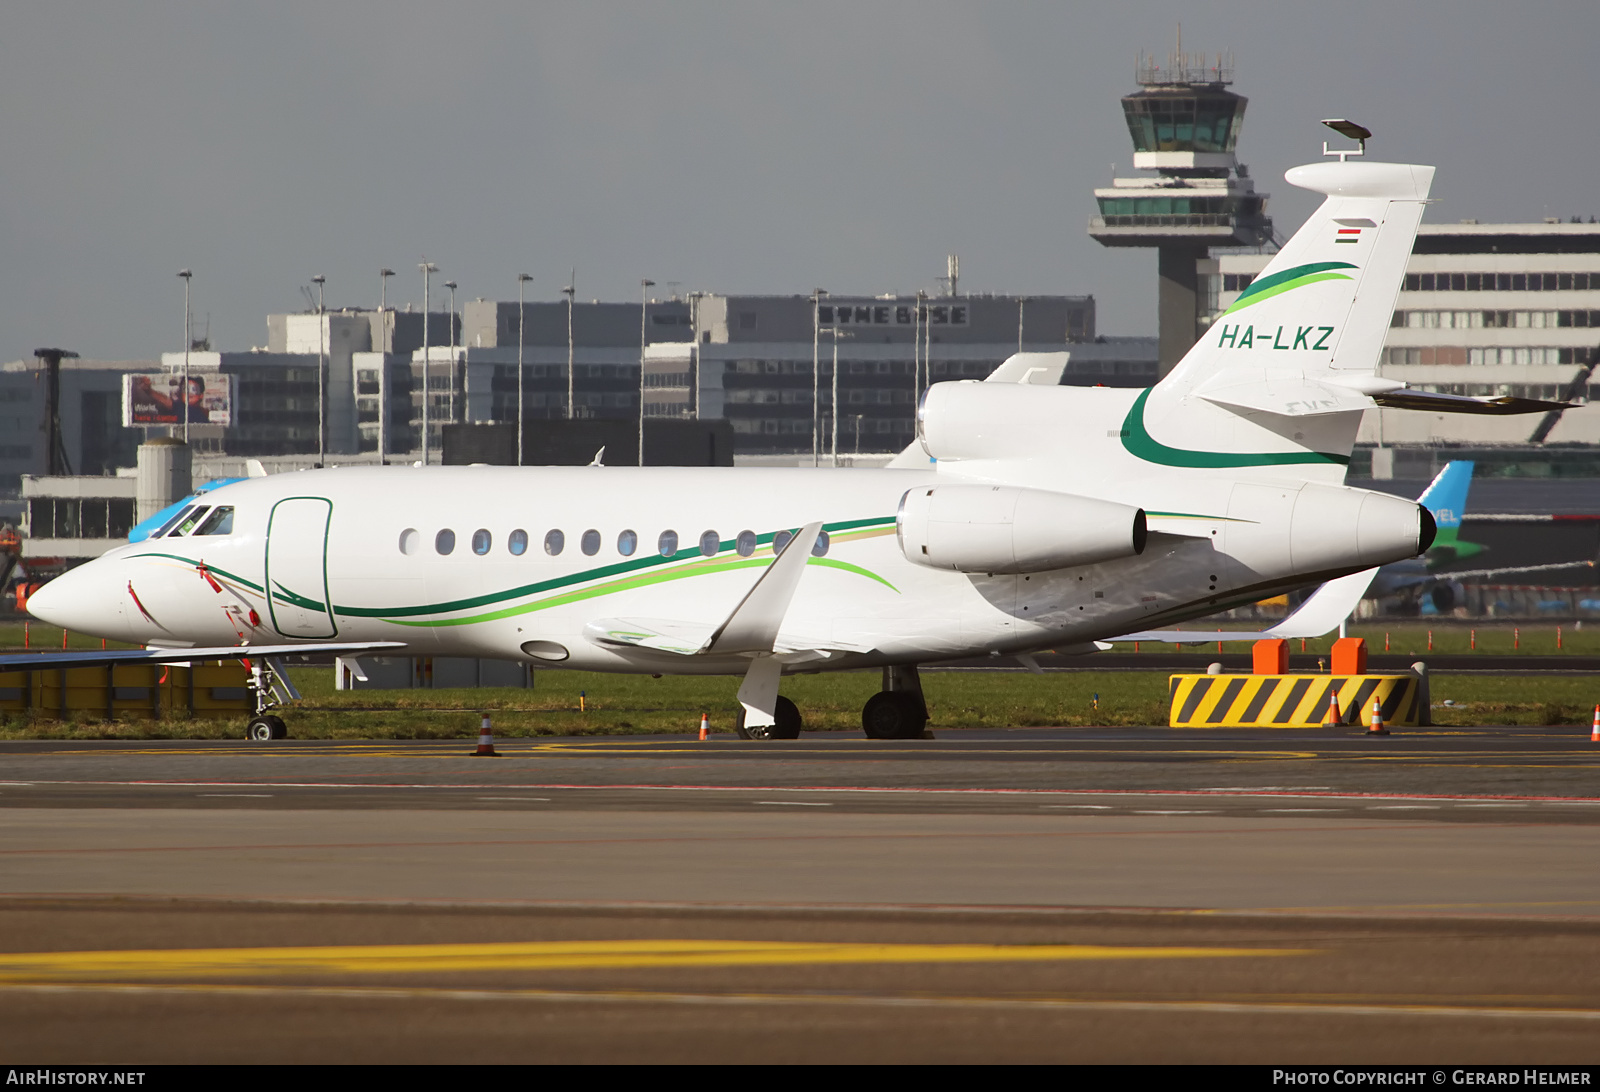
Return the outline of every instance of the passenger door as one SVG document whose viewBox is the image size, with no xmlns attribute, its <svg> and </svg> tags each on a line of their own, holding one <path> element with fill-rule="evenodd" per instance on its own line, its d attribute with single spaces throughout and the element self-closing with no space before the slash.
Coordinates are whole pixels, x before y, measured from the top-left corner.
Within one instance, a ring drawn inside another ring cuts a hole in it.
<svg viewBox="0 0 1600 1092">
<path fill-rule="evenodd" d="M 275 505 L 269 517 L 265 565 L 265 579 L 269 612 L 274 626 L 284 637 L 314 639 L 336 637 L 337 630 L 328 594 L 326 551 L 332 503 L 323 497 L 286 498 Z"/>
</svg>

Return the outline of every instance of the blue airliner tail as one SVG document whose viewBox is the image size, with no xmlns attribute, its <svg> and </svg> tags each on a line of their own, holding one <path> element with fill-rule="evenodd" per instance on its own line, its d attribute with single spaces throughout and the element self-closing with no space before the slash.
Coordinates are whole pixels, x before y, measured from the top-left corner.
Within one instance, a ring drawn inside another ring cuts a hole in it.
<svg viewBox="0 0 1600 1092">
<path fill-rule="evenodd" d="M 1459 528 L 1465 508 L 1475 462 L 1457 460 L 1448 463 L 1418 499 L 1418 503 L 1427 508 L 1432 515 L 1438 528 Z"/>
</svg>

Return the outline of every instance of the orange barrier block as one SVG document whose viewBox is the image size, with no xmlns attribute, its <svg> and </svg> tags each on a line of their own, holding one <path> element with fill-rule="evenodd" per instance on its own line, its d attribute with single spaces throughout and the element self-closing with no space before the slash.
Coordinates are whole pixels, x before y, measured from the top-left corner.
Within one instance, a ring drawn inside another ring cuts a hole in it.
<svg viewBox="0 0 1600 1092">
<path fill-rule="evenodd" d="M 1288 673 L 1288 642 L 1283 639 L 1265 639 L 1254 642 L 1252 653 L 1253 660 L 1252 673 L 1256 675 L 1279 675 Z"/>
<path fill-rule="evenodd" d="M 1367 673 L 1367 652 L 1364 638 L 1345 638 L 1335 640 L 1332 651 L 1331 675 L 1362 675 Z"/>
</svg>

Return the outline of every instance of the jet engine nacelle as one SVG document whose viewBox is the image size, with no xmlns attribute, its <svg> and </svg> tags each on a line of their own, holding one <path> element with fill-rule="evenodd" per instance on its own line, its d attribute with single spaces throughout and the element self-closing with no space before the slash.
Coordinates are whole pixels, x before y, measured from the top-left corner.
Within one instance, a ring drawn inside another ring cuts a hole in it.
<svg viewBox="0 0 1600 1092">
<path fill-rule="evenodd" d="M 904 556 L 912 562 L 937 569 L 970 573 L 1032 573 L 1097 563 L 1142 554 L 1148 536 L 1144 510 L 1108 501 L 1026 488 L 972 484 L 919 486 L 903 496 L 897 518 L 897 536 Z"/>
</svg>

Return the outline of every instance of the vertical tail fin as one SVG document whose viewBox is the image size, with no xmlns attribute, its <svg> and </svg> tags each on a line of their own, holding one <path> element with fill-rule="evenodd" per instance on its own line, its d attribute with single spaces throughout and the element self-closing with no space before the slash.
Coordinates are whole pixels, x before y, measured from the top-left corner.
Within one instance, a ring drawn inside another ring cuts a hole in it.
<svg viewBox="0 0 1600 1092">
<path fill-rule="evenodd" d="M 1471 461 L 1454 460 L 1448 463 L 1418 499 L 1418 503 L 1429 510 L 1441 532 L 1448 528 L 1459 528 L 1465 507 L 1475 464 Z"/>
<path fill-rule="evenodd" d="M 1460 540 L 1459 535 L 1474 467 L 1474 461 L 1450 461 L 1419 498 L 1418 503 L 1428 510 L 1433 517 L 1437 528 L 1436 538 L 1428 553 L 1430 564 L 1461 560 L 1483 552 L 1481 545 Z"/>
<path fill-rule="evenodd" d="M 1324 162 L 1295 167 L 1285 175 L 1291 184 L 1327 195 L 1326 200 L 1163 382 L 1180 386 L 1217 371 L 1237 367 L 1312 375 L 1375 371 L 1434 172 L 1433 167 L 1369 162 Z"/>
<path fill-rule="evenodd" d="M 1363 379 L 1374 376 L 1435 170 L 1426 165 L 1328 161 L 1292 168 L 1285 176 L 1291 184 L 1327 195 L 1325 201 L 1167 377 L 1139 401 L 1128 427 L 1133 434 L 1151 440 L 1150 450 L 1178 450 L 1196 458 L 1167 465 L 1273 467 L 1280 477 L 1288 464 L 1306 464 L 1305 477 L 1343 476 L 1362 412 L 1372 404 L 1361 392 Z"/>
</svg>

